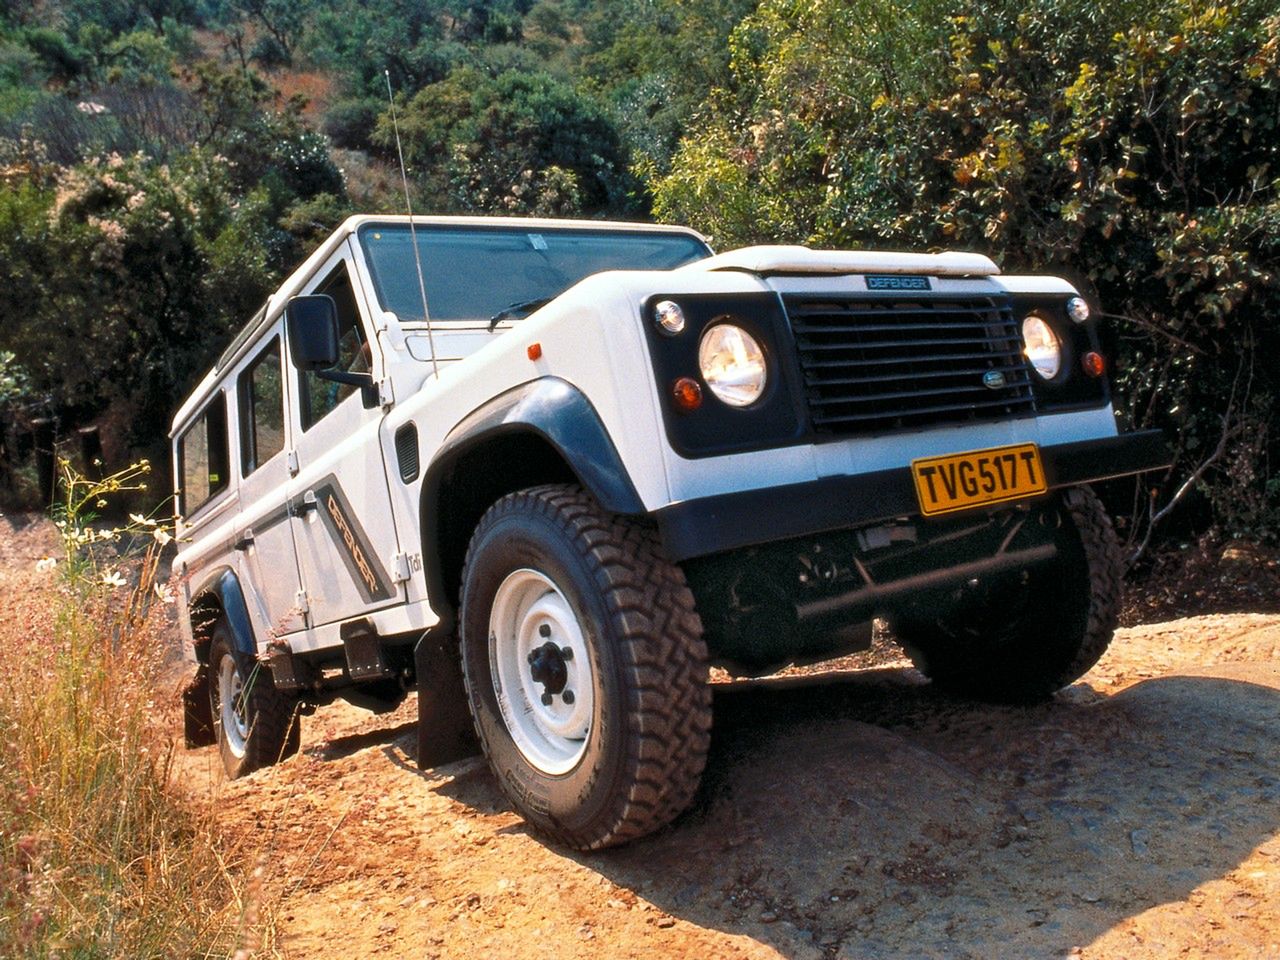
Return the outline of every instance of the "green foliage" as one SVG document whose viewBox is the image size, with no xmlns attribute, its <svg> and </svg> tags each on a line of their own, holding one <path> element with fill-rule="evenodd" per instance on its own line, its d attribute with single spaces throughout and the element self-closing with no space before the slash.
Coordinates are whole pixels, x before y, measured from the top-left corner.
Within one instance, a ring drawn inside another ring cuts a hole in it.
<svg viewBox="0 0 1280 960">
<path fill-rule="evenodd" d="M 628 172 L 624 147 L 606 113 L 588 97 L 549 75 L 509 71 L 492 78 L 470 68 L 455 70 L 448 79 L 424 88 L 408 102 L 400 122 L 407 166 L 418 174 L 428 205 L 434 209 L 515 213 L 553 210 L 578 214 L 626 211 L 632 204 L 633 183 Z M 394 143 L 389 114 L 384 116 L 375 139 L 386 147 Z"/>
<path fill-rule="evenodd" d="M 780 239 L 834 246 L 955 247 L 988 251 L 1010 271 L 1064 271 L 1093 284 L 1109 310 L 1118 358 L 1119 407 L 1132 424 L 1165 426 L 1178 445 L 1173 487 L 1203 463 L 1200 488 L 1229 533 L 1280 534 L 1280 493 L 1270 468 L 1280 446 L 1270 427 L 1279 417 L 1280 379 L 1270 361 L 1280 342 L 1280 20 L 1268 4 L 1122 3 L 1105 7 L 1068 0 L 943 8 L 926 3 L 903 9 L 902 30 L 886 38 L 859 3 L 833 0 L 800 6 L 772 0 L 734 34 L 736 90 L 721 95 L 707 127 L 684 141 L 670 173 L 654 181 L 657 213 L 710 230 L 723 245 Z"/>
</svg>

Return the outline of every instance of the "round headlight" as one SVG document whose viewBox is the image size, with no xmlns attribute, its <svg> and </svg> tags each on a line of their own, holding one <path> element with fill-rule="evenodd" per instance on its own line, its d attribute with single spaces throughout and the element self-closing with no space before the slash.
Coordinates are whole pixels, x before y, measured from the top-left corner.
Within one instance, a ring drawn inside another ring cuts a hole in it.
<svg viewBox="0 0 1280 960">
<path fill-rule="evenodd" d="M 661 300 L 654 306 L 654 318 L 661 329 L 670 334 L 678 334 L 684 330 L 686 325 L 686 320 L 682 310 L 678 304 L 669 300 Z"/>
<path fill-rule="evenodd" d="M 1070 298 L 1067 302 L 1066 309 L 1069 316 L 1075 323 L 1083 323 L 1090 317 L 1090 310 L 1086 301 L 1079 296 Z"/>
<path fill-rule="evenodd" d="M 1022 332 L 1024 343 L 1024 353 L 1038 374 L 1045 380 L 1051 380 L 1057 376 L 1061 368 L 1062 349 L 1058 338 L 1048 323 L 1039 316 L 1033 314 L 1023 319 Z"/>
<path fill-rule="evenodd" d="M 742 328 L 730 323 L 719 323 L 708 328 L 702 336 L 699 347 L 699 363 L 702 376 L 716 397 L 730 406 L 744 407 L 754 402 L 763 394 L 767 380 L 766 364 L 763 352 L 756 340 Z"/>
</svg>

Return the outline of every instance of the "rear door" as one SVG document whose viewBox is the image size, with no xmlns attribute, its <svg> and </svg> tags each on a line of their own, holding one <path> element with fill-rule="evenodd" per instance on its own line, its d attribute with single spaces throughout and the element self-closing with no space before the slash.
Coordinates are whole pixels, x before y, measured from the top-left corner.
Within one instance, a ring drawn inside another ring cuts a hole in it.
<svg viewBox="0 0 1280 960">
<path fill-rule="evenodd" d="M 284 370 L 283 323 L 278 320 L 269 335 L 242 361 L 234 378 L 238 417 L 239 446 L 236 467 L 240 472 L 241 533 L 235 548 L 242 553 L 248 574 L 249 589 L 262 621 L 273 634 L 286 634 L 306 627 L 300 581 L 288 508 L 289 469 L 286 432 L 287 410 Z"/>
<path fill-rule="evenodd" d="M 291 522 L 313 626 L 349 619 L 402 601 L 404 588 L 392 578 L 394 556 L 399 552 L 379 435 L 383 417 L 379 406 L 367 407 L 360 389 L 326 381 L 312 373 L 303 373 L 291 366 L 292 425 L 299 472 L 290 484 Z M 381 376 L 381 364 L 363 296 L 353 282 L 355 275 L 346 245 L 325 266 L 303 292 L 326 294 L 334 299 L 339 317 L 340 353 L 338 369 Z"/>
</svg>

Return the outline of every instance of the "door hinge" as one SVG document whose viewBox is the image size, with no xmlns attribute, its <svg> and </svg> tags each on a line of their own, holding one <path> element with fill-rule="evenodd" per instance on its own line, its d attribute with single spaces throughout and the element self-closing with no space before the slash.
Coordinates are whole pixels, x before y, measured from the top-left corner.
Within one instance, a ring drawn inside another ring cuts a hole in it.
<svg viewBox="0 0 1280 960">
<path fill-rule="evenodd" d="M 422 569 L 421 554 L 397 553 L 392 558 L 392 574 L 393 582 L 397 583 L 408 582 L 416 572 Z"/>
<path fill-rule="evenodd" d="M 379 405 L 386 410 L 394 405 L 394 396 L 392 382 L 388 377 L 378 381 L 377 385 L 379 401 Z"/>
<path fill-rule="evenodd" d="M 287 452 L 287 465 L 290 476 L 296 476 L 300 470 L 297 451 L 292 449 Z"/>
</svg>

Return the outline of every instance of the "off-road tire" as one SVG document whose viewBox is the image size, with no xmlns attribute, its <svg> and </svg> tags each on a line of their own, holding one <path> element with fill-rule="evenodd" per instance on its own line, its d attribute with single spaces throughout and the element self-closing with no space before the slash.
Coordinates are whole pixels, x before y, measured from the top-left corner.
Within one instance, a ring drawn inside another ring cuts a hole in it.
<svg viewBox="0 0 1280 960">
<path fill-rule="evenodd" d="M 505 495 L 482 516 L 470 543 L 463 572 L 460 642 L 464 681 L 478 738 L 503 790 L 531 826 L 553 840 L 581 851 L 628 842 L 665 826 L 689 806 L 700 784 L 710 739 L 711 701 L 703 629 L 681 569 L 665 558 L 653 528 L 639 521 L 605 513 L 592 497 L 574 485 L 546 485 Z M 593 718 L 580 759 L 562 775 L 550 775 L 531 763 L 512 737 L 497 702 L 489 627 L 495 595 L 506 577 L 519 570 L 533 570 L 553 582 L 573 610 L 593 666 Z"/>
<path fill-rule="evenodd" d="M 1062 521 L 1054 539 L 1059 553 L 1053 562 L 1028 572 L 1024 582 L 996 587 L 986 601 L 957 611 L 947 609 L 944 596 L 925 601 L 946 612 L 932 617 L 920 609 L 891 618 L 892 630 L 917 668 L 942 689 L 963 696 L 1003 703 L 1021 703 L 1039 701 L 1083 676 L 1102 656 L 1114 635 L 1121 600 L 1122 556 L 1113 526 L 1097 496 L 1088 487 L 1076 487 L 1062 494 L 1057 517 Z"/>
<path fill-rule="evenodd" d="M 228 778 L 236 779 L 258 769 L 273 765 L 297 752 L 300 744 L 300 720 L 295 699 L 276 689 L 269 668 L 236 649 L 231 632 L 224 620 L 214 626 L 209 654 L 208 679 L 210 705 L 216 742 Z M 242 740 L 223 728 L 223 661 L 228 660 L 241 679 L 248 730 Z"/>
</svg>

